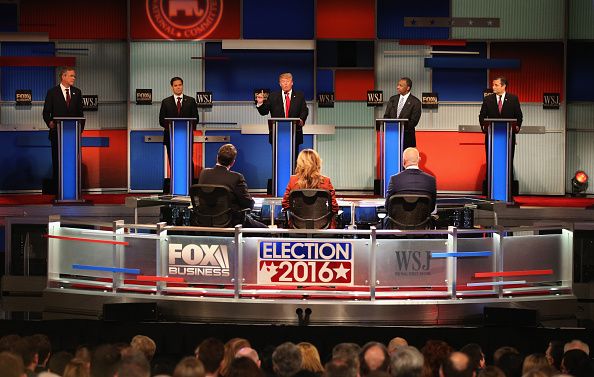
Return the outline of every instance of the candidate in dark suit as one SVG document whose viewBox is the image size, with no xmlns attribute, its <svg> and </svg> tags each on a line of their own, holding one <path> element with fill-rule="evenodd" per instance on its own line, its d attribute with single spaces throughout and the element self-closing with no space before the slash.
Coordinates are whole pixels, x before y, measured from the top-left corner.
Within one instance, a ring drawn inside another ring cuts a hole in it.
<svg viewBox="0 0 594 377">
<path fill-rule="evenodd" d="M 270 93 L 268 99 L 264 101 L 264 95 L 260 93 L 256 95 L 257 109 L 260 114 L 264 116 L 269 115 L 274 118 L 299 118 L 300 121 L 296 128 L 295 151 L 298 151 L 298 146 L 303 143 L 303 133 L 302 128 L 306 121 L 308 116 L 308 110 L 303 92 L 293 90 L 293 81 L 291 73 L 282 73 L 279 77 L 279 84 L 282 90 Z M 269 134 L 269 140 L 271 143 L 271 137 Z M 294 154 L 296 159 L 297 153 Z"/>
<path fill-rule="evenodd" d="M 403 149 L 416 146 L 415 128 L 419 122 L 421 115 L 421 101 L 416 97 L 410 93 L 412 86 L 412 80 L 407 77 L 402 77 L 397 84 L 397 90 L 398 94 L 390 97 L 384 116 L 387 119 L 406 119 L 410 120 L 404 125 L 403 146 Z"/>
<path fill-rule="evenodd" d="M 217 162 L 215 167 L 203 169 L 199 177 L 199 184 L 208 184 L 223 185 L 228 187 L 233 192 L 235 200 L 231 204 L 232 209 L 236 212 L 246 208 L 253 209 L 254 205 L 254 201 L 249 192 L 244 176 L 240 173 L 230 170 L 234 163 L 237 155 L 237 149 L 231 144 L 226 144 L 219 148 L 217 156 Z M 254 219 L 249 214 L 245 216 L 243 227 L 268 227 Z M 238 218 L 234 216 L 235 226 L 240 222 Z"/>
<path fill-rule="evenodd" d="M 171 153 L 170 148 L 170 141 L 169 122 L 164 119 L 167 118 L 193 118 L 198 122 L 199 118 L 196 100 L 192 97 L 183 94 L 183 80 L 179 77 L 173 77 L 170 82 L 173 95 L 162 100 L 159 115 L 159 125 L 164 128 L 164 136 L 163 143 L 166 147 L 170 164 Z"/>
<path fill-rule="evenodd" d="M 57 123 L 53 118 L 60 117 L 83 117 L 83 104 L 82 93 L 80 89 L 73 86 L 76 78 L 76 73 L 74 68 L 70 67 L 65 67 L 60 70 L 60 84 L 48 90 L 45 100 L 42 114 L 44 121 L 49 129 L 49 139 L 51 143 L 52 161 L 52 190 L 57 193 L 59 174 L 59 157 L 58 142 Z M 84 121 L 81 127 L 84 128 Z"/>
<path fill-rule="evenodd" d="M 431 196 L 434 209 L 436 204 L 436 178 L 420 170 L 419 165 L 421 158 L 419 153 L 416 148 L 409 147 L 403 151 L 403 165 L 405 169 L 399 173 L 391 176 L 386 195 L 385 207 L 389 214 L 388 202 L 391 196 L 395 194 L 427 194 Z"/>
</svg>

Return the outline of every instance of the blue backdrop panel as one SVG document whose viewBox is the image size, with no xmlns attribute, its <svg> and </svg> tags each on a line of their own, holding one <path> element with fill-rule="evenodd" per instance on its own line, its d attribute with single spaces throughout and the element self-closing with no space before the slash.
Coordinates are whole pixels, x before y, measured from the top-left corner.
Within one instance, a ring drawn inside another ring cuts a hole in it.
<svg viewBox="0 0 594 377">
<path fill-rule="evenodd" d="M 567 97 L 569 101 L 594 101 L 594 91 L 591 89 L 594 88 L 594 71 L 592 68 L 594 64 L 594 42 L 578 42 L 572 41 L 568 43 L 567 60 Z"/>
<path fill-rule="evenodd" d="M 0 164 L 3 168 L 0 171 L 0 190 L 41 190 L 43 179 L 50 179 L 52 174 L 51 159 L 51 150 L 47 131 L 15 131 L 13 132 L 2 132 L 0 135 Z"/>
<path fill-rule="evenodd" d="M 404 17 L 450 17 L 450 1 L 442 0 L 408 1 L 377 0 L 377 35 L 379 39 L 449 39 L 449 28 L 413 27 L 404 27 Z"/>
<path fill-rule="evenodd" d="M 0 4 L 0 32 L 18 32 L 18 5 L 15 3 L 9 4 Z"/>
<path fill-rule="evenodd" d="M 1 83 L 1 90 L 2 100 L 15 101 L 15 91 L 18 89 L 32 89 L 32 97 L 34 101 L 44 100 L 48 89 L 56 84 L 57 81 L 54 67 L 3 67 L 0 69 Z M 54 56 L 54 43 L 25 43 L 7 42 L 1 44 L 1 56 Z"/>
<path fill-rule="evenodd" d="M 206 135 L 211 136 L 230 136 L 230 142 L 238 149 L 238 155 L 235 163 L 232 169 L 243 174 L 246 180 L 249 189 L 266 189 L 268 179 L 272 179 L 272 148 L 268 141 L 268 135 L 259 135 L 241 134 L 239 130 L 218 130 L 214 131 L 206 131 Z M 205 157 L 205 167 L 213 167 L 216 162 L 217 151 L 225 143 L 205 143 L 204 153 Z M 304 135 L 304 143 L 300 146 L 300 150 L 313 147 L 313 135 Z"/>
<path fill-rule="evenodd" d="M 143 140 L 145 136 L 163 136 L 163 131 L 130 131 L 130 190 L 161 190 L 163 186 L 164 168 L 164 148 L 162 143 L 147 143 Z"/>
<path fill-rule="evenodd" d="M 317 69 L 316 83 L 317 83 L 316 87 L 318 93 L 325 92 L 334 92 L 334 78 L 333 71 L 328 69 Z"/>
<path fill-rule="evenodd" d="M 273 0 L 244 0 L 242 5 L 243 13 L 243 39 L 313 39 L 314 35 L 314 0 L 287 0 L 283 1 Z"/>
<path fill-rule="evenodd" d="M 226 101 L 240 101 L 253 100 L 253 90 L 257 88 L 269 88 L 274 91 L 279 90 L 278 79 L 279 74 L 285 72 L 292 72 L 295 90 L 303 91 L 307 100 L 312 100 L 314 95 L 313 62 L 313 51 L 295 51 L 229 50 L 223 51 L 221 43 L 217 42 L 210 42 L 205 44 L 207 58 L 216 57 L 221 57 L 225 59 L 206 60 L 205 64 L 206 90 L 211 91 L 217 100 Z"/>
</svg>

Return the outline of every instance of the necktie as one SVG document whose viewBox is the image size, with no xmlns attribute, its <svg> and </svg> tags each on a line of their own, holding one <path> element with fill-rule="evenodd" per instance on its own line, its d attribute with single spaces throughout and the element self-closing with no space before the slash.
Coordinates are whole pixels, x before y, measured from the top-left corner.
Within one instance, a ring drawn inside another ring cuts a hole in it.
<svg viewBox="0 0 594 377">
<path fill-rule="evenodd" d="M 397 117 L 398 119 L 405 103 L 404 98 L 405 97 L 401 95 L 399 101 L 397 109 Z"/>
<path fill-rule="evenodd" d="M 66 94 L 66 101 L 67 107 L 69 107 L 71 100 L 71 98 L 68 87 L 66 90 L 65 88 Z"/>
<path fill-rule="evenodd" d="M 289 117 L 290 100 L 289 93 L 290 92 L 285 92 L 285 117 Z"/>
<path fill-rule="evenodd" d="M 498 97 L 498 109 L 500 114 L 501 114 L 502 108 L 502 102 L 501 98 L 503 97 L 499 96 Z"/>
<path fill-rule="evenodd" d="M 181 97 L 178 97 L 177 100 L 177 112 L 179 116 L 181 113 Z"/>
</svg>

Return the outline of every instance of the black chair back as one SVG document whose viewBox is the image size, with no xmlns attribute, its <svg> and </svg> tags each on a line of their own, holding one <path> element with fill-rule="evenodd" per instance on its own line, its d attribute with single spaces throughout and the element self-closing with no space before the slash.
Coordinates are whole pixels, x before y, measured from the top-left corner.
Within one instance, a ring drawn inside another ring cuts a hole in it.
<svg viewBox="0 0 594 377">
<path fill-rule="evenodd" d="M 428 229 L 430 225 L 431 216 L 434 206 L 431 196 L 424 194 L 394 194 L 389 199 L 388 204 L 387 229 L 394 229 L 412 230 L 416 229 Z"/>
<path fill-rule="evenodd" d="M 192 221 L 192 225 L 206 227 L 220 227 L 222 228 L 234 226 L 233 209 L 232 211 L 231 205 L 233 198 L 233 193 L 228 187 L 223 185 L 201 184 L 191 185 L 190 194 L 193 208 Z"/>
<path fill-rule="evenodd" d="M 334 215 L 332 211 L 332 198 L 330 192 L 326 190 L 316 189 L 299 189 L 291 191 L 289 198 L 289 208 L 287 212 L 290 225 L 296 229 L 325 229 L 330 226 Z"/>
</svg>

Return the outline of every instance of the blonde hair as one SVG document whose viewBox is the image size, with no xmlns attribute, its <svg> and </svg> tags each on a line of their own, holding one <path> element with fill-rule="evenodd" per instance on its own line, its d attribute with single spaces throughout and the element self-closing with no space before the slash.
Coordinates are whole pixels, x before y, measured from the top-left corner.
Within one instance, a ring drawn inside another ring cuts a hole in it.
<svg viewBox="0 0 594 377">
<path fill-rule="evenodd" d="M 219 375 L 224 376 L 228 373 L 231 362 L 233 361 L 237 352 L 242 348 L 247 347 L 252 347 L 249 341 L 243 338 L 232 338 L 225 344 L 224 349 L 224 356 L 221 362 L 220 371 Z"/>
<path fill-rule="evenodd" d="M 295 170 L 295 174 L 298 178 L 297 184 L 300 189 L 317 189 L 322 181 L 321 168 L 322 161 L 318 153 L 312 149 L 304 149 L 299 154 L 297 160 L 297 165 Z"/>
<path fill-rule="evenodd" d="M 146 336 L 142 335 L 135 335 L 132 339 L 130 344 L 132 348 L 144 354 L 148 361 L 151 361 L 156 351 L 156 345 L 154 341 L 150 338 Z"/>
<path fill-rule="evenodd" d="M 284 72 L 286 73 L 281 73 L 279 76 L 279 81 L 285 78 L 288 79 L 292 80 L 292 74 L 288 72 Z"/>
<path fill-rule="evenodd" d="M 302 356 L 302 361 L 301 368 L 315 373 L 324 373 L 324 368 L 321 363 L 319 353 L 316 347 L 312 344 L 308 342 L 302 342 L 297 344 Z"/>
<path fill-rule="evenodd" d="M 533 369 L 549 366 L 549 364 L 544 354 L 534 353 L 526 356 L 523 362 L 522 373 L 524 374 L 528 372 Z"/>
<path fill-rule="evenodd" d="M 63 373 L 63 377 L 90 377 L 90 365 L 83 360 L 78 358 L 74 358 L 66 365 Z"/>
</svg>

